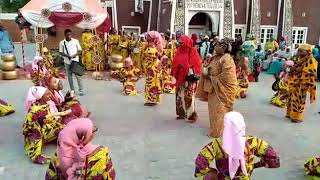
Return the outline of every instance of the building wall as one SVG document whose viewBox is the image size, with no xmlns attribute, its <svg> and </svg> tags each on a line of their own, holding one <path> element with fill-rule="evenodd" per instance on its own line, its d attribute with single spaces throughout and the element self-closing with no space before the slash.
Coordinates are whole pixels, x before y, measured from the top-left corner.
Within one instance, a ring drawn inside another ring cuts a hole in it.
<svg viewBox="0 0 320 180">
<path fill-rule="evenodd" d="M 150 1 L 144 1 L 144 12 L 143 14 L 135 13 L 135 1 L 133 0 L 117 0 L 117 5 L 118 25 L 119 29 L 121 29 L 123 25 L 124 26 L 141 26 L 141 32 L 146 32 L 148 27 L 149 9 L 150 5 Z M 151 22 L 150 29 L 152 30 L 156 30 L 157 28 L 158 5 L 158 0 L 152 0 L 152 6 Z M 130 16 L 132 12 L 134 12 L 134 16 Z"/>
<path fill-rule="evenodd" d="M 13 41 L 16 42 L 20 42 L 21 40 L 21 35 L 19 34 L 21 34 L 20 30 L 18 26 L 15 22 L 14 20 L 1 20 L 2 23 L 5 28 L 10 34 L 12 38 Z"/>
<path fill-rule="evenodd" d="M 319 44 L 320 30 L 320 23 L 319 16 L 320 18 L 319 4 L 319 0 L 307 0 L 308 2 L 307 4 L 305 0 L 293 0 L 293 10 L 294 8 L 293 15 L 293 26 L 296 27 L 308 27 L 307 39 L 307 43 L 314 44 Z M 306 17 L 302 17 L 302 16 L 303 11 L 304 12 L 306 13 Z"/>
<path fill-rule="evenodd" d="M 277 25 L 278 15 L 278 1 L 280 0 L 260 0 L 261 20 L 261 25 L 271 25 L 275 26 Z M 270 13 L 271 11 L 271 17 L 267 17 L 269 11 Z M 294 1 L 296 0 L 292 0 Z"/>
<path fill-rule="evenodd" d="M 234 0 L 234 10 L 237 11 L 237 15 L 235 15 L 235 24 L 246 24 L 246 20 L 247 6 L 247 0 Z"/>
<path fill-rule="evenodd" d="M 158 28 L 160 32 L 165 32 L 169 29 L 170 30 L 171 17 L 172 5 L 169 3 L 162 3 L 161 5 L 160 20 L 159 24 L 159 28 Z"/>
</svg>

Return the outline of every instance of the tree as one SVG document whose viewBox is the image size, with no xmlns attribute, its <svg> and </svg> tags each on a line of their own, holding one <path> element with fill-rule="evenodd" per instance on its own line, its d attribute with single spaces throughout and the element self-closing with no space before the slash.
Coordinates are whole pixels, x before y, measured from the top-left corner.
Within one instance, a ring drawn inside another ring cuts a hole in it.
<svg viewBox="0 0 320 180">
<path fill-rule="evenodd" d="M 17 13 L 20 8 L 21 8 L 31 0 L 2 0 L 0 2 L 0 6 L 3 14 L 4 13 Z"/>
</svg>

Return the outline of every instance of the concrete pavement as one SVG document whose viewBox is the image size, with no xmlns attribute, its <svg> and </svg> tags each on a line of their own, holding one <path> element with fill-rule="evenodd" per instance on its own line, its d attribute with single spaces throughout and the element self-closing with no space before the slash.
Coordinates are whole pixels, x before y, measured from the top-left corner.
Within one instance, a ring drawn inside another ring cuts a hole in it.
<svg viewBox="0 0 320 180">
<path fill-rule="evenodd" d="M 79 99 L 92 113 L 92 117 L 99 129 L 94 142 L 109 147 L 116 170 L 118 180 L 193 180 L 194 164 L 194 158 L 202 147 L 211 140 L 205 136 L 209 124 L 207 106 L 204 102 L 198 102 L 197 109 L 200 115 L 200 119 L 195 125 L 175 120 L 175 106 L 174 95 L 163 95 L 162 104 L 155 107 L 143 107 L 143 96 L 127 97 L 121 94 L 122 85 L 115 81 L 103 81 L 85 80 L 84 84 L 87 89 L 87 94 Z M 320 155 L 319 137 L 320 115 L 316 113 L 320 110 L 319 95 L 316 104 L 312 106 L 308 106 L 304 123 L 298 124 L 293 124 L 284 118 L 285 110 L 270 105 L 269 101 L 273 93 L 271 89 L 273 78 L 267 75 L 262 75 L 261 82 L 250 84 L 249 95 L 247 99 L 237 101 L 235 110 L 242 112 L 246 120 L 248 133 L 262 138 L 269 142 L 279 152 L 281 159 L 281 169 L 259 169 L 254 171 L 253 179 L 264 180 L 300 180 L 304 179 L 303 163 L 309 156 Z M 21 127 L 25 117 L 24 100 L 31 82 L 24 80 L 0 81 L 0 97 L 16 107 L 17 113 L 0 119 L 0 180 L 39 180 L 44 179 L 46 165 L 35 165 L 25 156 L 23 148 L 23 138 L 21 132 Z M 56 146 L 52 144 L 44 147 L 44 154 L 49 155 L 55 152 Z M 143 91 L 143 81 L 139 81 L 138 88 Z"/>
</svg>

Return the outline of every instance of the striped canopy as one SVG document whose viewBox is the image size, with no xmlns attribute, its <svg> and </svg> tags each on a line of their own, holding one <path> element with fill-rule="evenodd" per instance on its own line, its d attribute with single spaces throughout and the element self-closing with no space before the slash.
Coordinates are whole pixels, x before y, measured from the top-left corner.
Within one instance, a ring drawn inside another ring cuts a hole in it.
<svg viewBox="0 0 320 180">
<path fill-rule="evenodd" d="M 96 0 L 32 0 L 22 8 L 20 10 L 23 16 L 28 22 L 37 27 L 44 28 L 48 28 L 54 26 L 71 26 L 75 25 L 80 28 L 85 29 L 92 29 L 96 28 L 110 20 L 108 16 L 107 10 L 103 8 L 101 4 Z"/>
</svg>

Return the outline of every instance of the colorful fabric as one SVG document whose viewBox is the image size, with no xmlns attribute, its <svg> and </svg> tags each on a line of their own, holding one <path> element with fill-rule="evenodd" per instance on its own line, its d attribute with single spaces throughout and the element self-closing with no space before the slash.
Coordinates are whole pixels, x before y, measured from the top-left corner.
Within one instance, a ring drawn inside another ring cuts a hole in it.
<svg viewBox="0 0 320 180">
<path fill-rule="evenodd" d="M 191 120 L 197 120 L 197 113 L 195 107 L 195 94 L 197 87 L 197 82 L 186 82 L 185 84 L 179 87 L 177 87 L 176 96 L 176 115 L 180 118 Z"/>
<path fill-rule="evenodd" d="M 48 105 L 32 105 L 27 115 L 22 129 L 22 133 L 24 137 L 25 144 L 24 146 L 26 154 L 29 156 L 34 163 L 42 164 L 47 163 L 48 159 L 42 155 L 42 146 L 47 143 L 51 142 L 56 139 L 59 133 L 64 127 L 60 122 L 61 119 L 57 119 L 53 117 L 45 117 L 50 113 L 50 109 Z"/>
<path fill-rule="evenodd" d="M 94 46 L 92 40 L 92 38 L 95 36 L 90 32 L 85 32 L 82 34 L 81 41 L 81 45 L 83 50 L 82 53 L 82 63 L 87 71 L 92 71 L 96 69 L 96 65 L 93 62 L 94 50 Z"/>
<path fill-rule="evenodd" d="M 173 59 L 173 49 L 171 49 L 167 48 L 169 49 L 164 49 L 164 53 L 165 55 L 161 58 L 162 70 L 161 81 L 162 79 L 162 89 L 163 93 L 172 94 L 176 93 L 175 92 L 175 84 L 171 75 L 171 71 Z"/>
<path fill-rule="evenodd" d="M 288 83 L 282 80 L 279 80 L 276 85 L 278 90 L 276 94 L 272 97 L 271 102 L 271 104 L 282 108 L 286 107 L 287 101 L 289 97 L 289 90 Z"/>
<path fill-rule="evenodd" d="M 278 43 L 274 40 L 273 41 L 269 40 L 268 40 L 265 45 L 265 51 L 272 50 L 272 52 L 273 52 L 279 49 L 279 47 Z"/>
<path fill-rule="evenodd" d="M 195 177 L 202 180 L 207 180 L 206 175 L 212 171 L 210 165 L 214 160 L 217 166 L 218 176 L 218 180 L 230 180 L 229 163 L 228 156 L 222 147 L 222 138 L 215 138 L 214 140 L 203 148 L 198 155 L 195 161 Z M 256 156 L 262 159 L 264 163 L 263 166 L 269 168 L 276 168 L 280 166 L 280 162 L 279 157 L 270 145 L 266 142 L 256 137 L 250 136 L 246 136 L 245 141 L 244 153 L 245 159 L 245 164 L 246 170 L 248 175 L 245 175 L 241 169 L 241 168 L 237 170 L 233 179 L 234 180 L 250 180 L 253 172 L 254 166 L 254 160 L 255 156 Z"/>
<path fill-rule="evenodd" d="M 12 42 L 12 39 L 8 31 L 4 30 L 0 30 L 0 52 L 5 53 L 12 53 L 14 50 L 14 46 Z"/>
<path fill-rule="evenodd" d="M 242 46 L 242 51 L 241 53 L 242 57 L 248 57 L 249 63 L 250 72 L 253 72 L 254 68 L 254 64 L 253 60 L 254 62 L 255 52 L 255 45 L 253 41 L 245 41 Z"/>
<path fill-rule="evenodd" d="M 192 44 L 192 40 L 187 36 L 182 35 L 180 39 L 181 46 L 179 47 L 175 56 L 174 56 L 172 68 L 172 75 L 175 77 L 176 81 L 176 85 L 177 87 L 182 86 L 185 82 L 190 68 L 192 68 L 194 74 L 199 75 L 201 74 L 202 61 L 196 48 L 194 48 Z"/>
<path fill-rule="evenodd" d="M 304 167 L 307 177 L 308 175 L 308 180 L 320 180 L 320 158 L 318 157 L 313 157 L 315 158 L 311 158 L 307 159 L 306 164 L 305 162 Z"/>
<path fill-rule="evenodd" d="M 87 156 L 86 160 L 87 162 L 83 169 L 82 167 L 80 170 L 79 177 L 85 179 L 96 179 L 111 180 L 115 180 L 116 176 L 116 174 L 110 155 L 108 148 L 104 147 L 99 147 L 97 150 Z M 57 153 L 52 157 L 45 176 L 45 180 L 58 180 L 62 176 L 58 161 Z"/>
<path fill-rule="evenodd" d="M 209 112 L 211 135 L 214 137 L 219 137 L 222 135 L 223 127 L 223 119 L 225 114 L 233 109 L 233 105 L 235 101 L 236 94 L 238 87 L 236 72 L 236 67 L 232 58 L 229 54 L 226 54 L 222 56 L 213 56 L 212 60 L 208 66 L 207 65 L 209 75 L 207 76 L 202 75 L 200 79 L 199 86 L 196 93 L 196 97 L 202 99 L 207 99 Z"/>
<path fill-rule="evenodd" d="M 236 97 L 237 99 L 242 98 L 246 98 L 247 95 L 246 94 L 248 91 L 249 84 L 249 80 L 248 76 L 250 75 L 249 62 L 248 58 L 246 56 L 243 60 L 238 63 L 237 71 L 238 85 L 239 83 L 238 89 L 236 95 Z"/>
<path fill-rule="evenodd" d="M 304 116 L 303 115 L 305 108 L 307 94 L 309 91 L 310 97 L 310 102 L 311 104 L 315 101 L 316 97 L 317 72 L 318 63 L 311 54 L 309 56 L 302 58 L 298 58 L 296 62 L 289 75 L 288 81 L 289 91 L 289 97 L 287 107 L 287 116 L 293 120 L 298 121 L 303 121 Z"/>
<path fill-rule="evenodd" d="M 270 74 L 278 76 L 280 73 L 285 62 L 284 60 L 280 59 L 274 59 L 271 63 L 269 69 L 267 71 L 268 74 Z"/>
<path fill-rule="evenodd" d="M 150 47 L 145 50 L 144 57 L 145 64 L 146 69 L 146 73 L 145 94 L 145 103 L 157 104 L 160 103 L 160 94 L 162 93 L 161 78 L 161 73 L 162 73 L 160 60 L 158 59 L 159 53 L 157 49 L 158 48 L 150 48 Z"/>
<path fill-rule="evenodd" d="M 163 39 L 159 32 L 155 31 L 151 31 L 146 34 L 151 37 L 153 39 L 153 43 L 155 46 L 157 50 L 159 55 L 162 55 L 164 47 Z"/>
<path fill-rule="evenodd" d="M 141 75 L 141 71 L 139 69 L 135 68 L 130 69 L 122 68 L 119 70 L 113 71 L 111 74 L 111 76 L 116 77 L 123 83 L 123 93 L 124 95 L 133 96 L 138 95 L 138 91 L 136 89 L 136 82 Z"/>
<path fill-rule="evenodd" d="M 122 37 L 119 44 L 120 53 L 122 57 L 123 60 L 123 64 L 125 60 L 129 55 L 129 41 L 126 37 Z"/>
<path fill-rule="evenodd" d="M 108 49 L 107 55 L 108 54 L 110 56 L 116 54 L 120 54 L 119 44 L 120 42 L 120 36 L 116 34 L 110 34 L 108 37 L 107 43 Z"/>
<path fill-rule="evenodd" d="M 34 86 L 29 88 L 27 96 L 25 102 L 25 106 L 27 110 L 27 111 L 31 108 L 32 104 L 36 102 L 37 100 L 41 99 L 46 92 L 47 92 L 47 88 L 40 86 Z"/>
<path fill-rule="evenodd" d="M 11 105 L 4 101 L 0 99 L 0 117 L 3 116 L 5 116 L 11 114 L 15 112 L 15 110 L 14 106 Z"/>
</svg>

